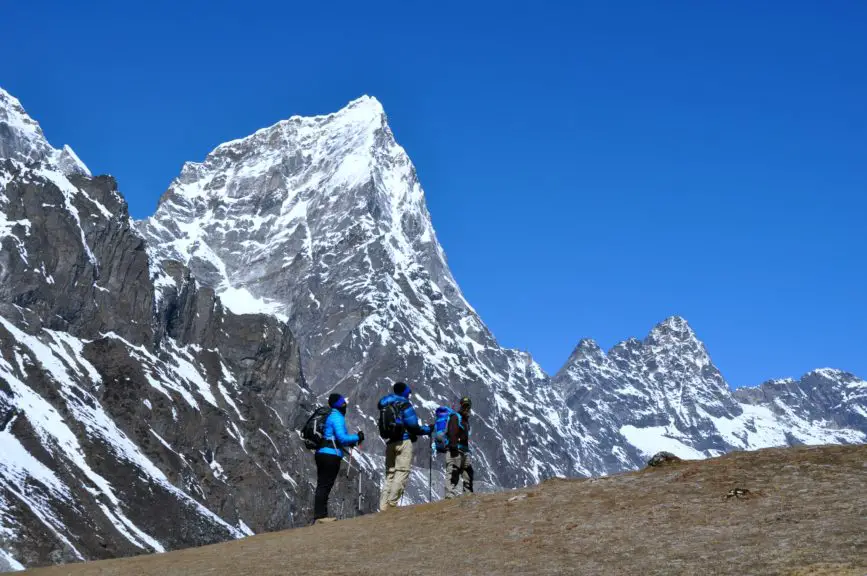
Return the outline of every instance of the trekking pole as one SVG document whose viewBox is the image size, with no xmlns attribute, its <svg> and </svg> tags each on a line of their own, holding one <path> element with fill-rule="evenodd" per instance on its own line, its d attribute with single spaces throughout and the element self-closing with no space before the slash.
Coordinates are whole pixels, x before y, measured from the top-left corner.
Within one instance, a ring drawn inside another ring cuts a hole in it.
<svg viewBox="0 0 867 576">
<path fill-rule="evenodd" d="M 429 503 L 433 502 L 432 501 L 432 470 L 433 448 L 434 444 L 431 441 L 429 448 Z"/>
<path fill-rule="evenodd" d="M 357 515 L 360 515 L 362 512 L 362 504 L 363 500 L 362 489 L 362 476 L 359 471 L 358 478 L 358 490 L 357 488 L 358 496 Z"/>
</svg>

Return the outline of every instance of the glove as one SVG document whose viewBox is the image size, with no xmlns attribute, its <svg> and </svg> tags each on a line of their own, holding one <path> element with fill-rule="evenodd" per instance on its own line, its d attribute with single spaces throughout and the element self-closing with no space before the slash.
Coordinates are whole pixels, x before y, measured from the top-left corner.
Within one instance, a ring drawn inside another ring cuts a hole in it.
<svg viewBox="0 0 867 576">
<path fill-rule="evenodd" d="M 360 430 L 357 432 L 358 438 L 358 444 L 361 444 L 364 440 L 364 432 Z"/>
</svg>

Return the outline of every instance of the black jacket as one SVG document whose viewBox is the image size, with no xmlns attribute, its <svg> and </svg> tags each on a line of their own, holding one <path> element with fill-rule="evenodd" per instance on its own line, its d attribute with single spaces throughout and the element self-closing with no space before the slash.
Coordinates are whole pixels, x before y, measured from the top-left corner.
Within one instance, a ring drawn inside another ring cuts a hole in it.
<svg viewBox="0 0 867 576">
<path fill-rule="evenodd" d="M 468 452 L 469 432 L 470 427 L 469 416 L 461 413 L 460 423 L 457 415 L 453 413 L 448 422 L 448 431 L 449 445 L 451 448 L 450 452 L 454 455 L 458 452 Z"/>
</svg>

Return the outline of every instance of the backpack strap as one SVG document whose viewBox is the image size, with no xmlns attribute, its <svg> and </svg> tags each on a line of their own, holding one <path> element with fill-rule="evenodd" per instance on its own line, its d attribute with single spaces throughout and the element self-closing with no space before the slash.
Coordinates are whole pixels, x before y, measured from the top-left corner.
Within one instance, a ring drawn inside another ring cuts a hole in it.
<svg viewBox="0 0 867 576">
<path fill-rule="evenodd" d="M 341 448 L 337 443 L 337 438 L 333 426 L 331 431 L 332 435 L 330 439 L 328 437 L 328 423 L 334 411 L 333 407 L 326 416 L 323 428 L 323 434 L 325 446 L 327 447 L 329 442 L 335 450 L 341 450 Z"/>
<path fill-rule="evenodd" d="M 462 418 L 461 414 L 459 412 L 449 408 L 450 412 L 449 417 L 449 421 L 452 415 L 456 416 L 459 428 L 463 429 L 463 425 Z"/>
</svg>

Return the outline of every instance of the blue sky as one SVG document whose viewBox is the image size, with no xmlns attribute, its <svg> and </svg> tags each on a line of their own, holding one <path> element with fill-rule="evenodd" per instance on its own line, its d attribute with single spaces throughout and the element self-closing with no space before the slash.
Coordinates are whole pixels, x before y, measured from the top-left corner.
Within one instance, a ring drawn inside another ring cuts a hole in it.
<svg viewBox="0 0 867 576">
<path fill-rule="evenodd" d="M 437 232 L 465 294 L 504 345 L 530 350 L 550 373 L 558 369 L 581 337 L 594 337 L 606 348 L 629 336 L 641 336 L 671 313 L 686 316 L 731 384 L 738 386 L 831 365 L 867 376 L 867 26 L 867 4 L 860 2 L 610 2 L 550 3 L 366 2 L 297 3 L 247 1 L 240 3 L 199 2 L 89 3 L 34 2 L 6 4 L 0 46 L 0 85 L 19 97 L 56 146 L 68 142 L 94 171 L 114 173 L 135 217 L 147 217 L 185 160 L 201 160 L 214 146 L 295 114 L 328 113 L 365 92 L 382 100 L 395 134 L 417 165 Z"/>
</svg>

